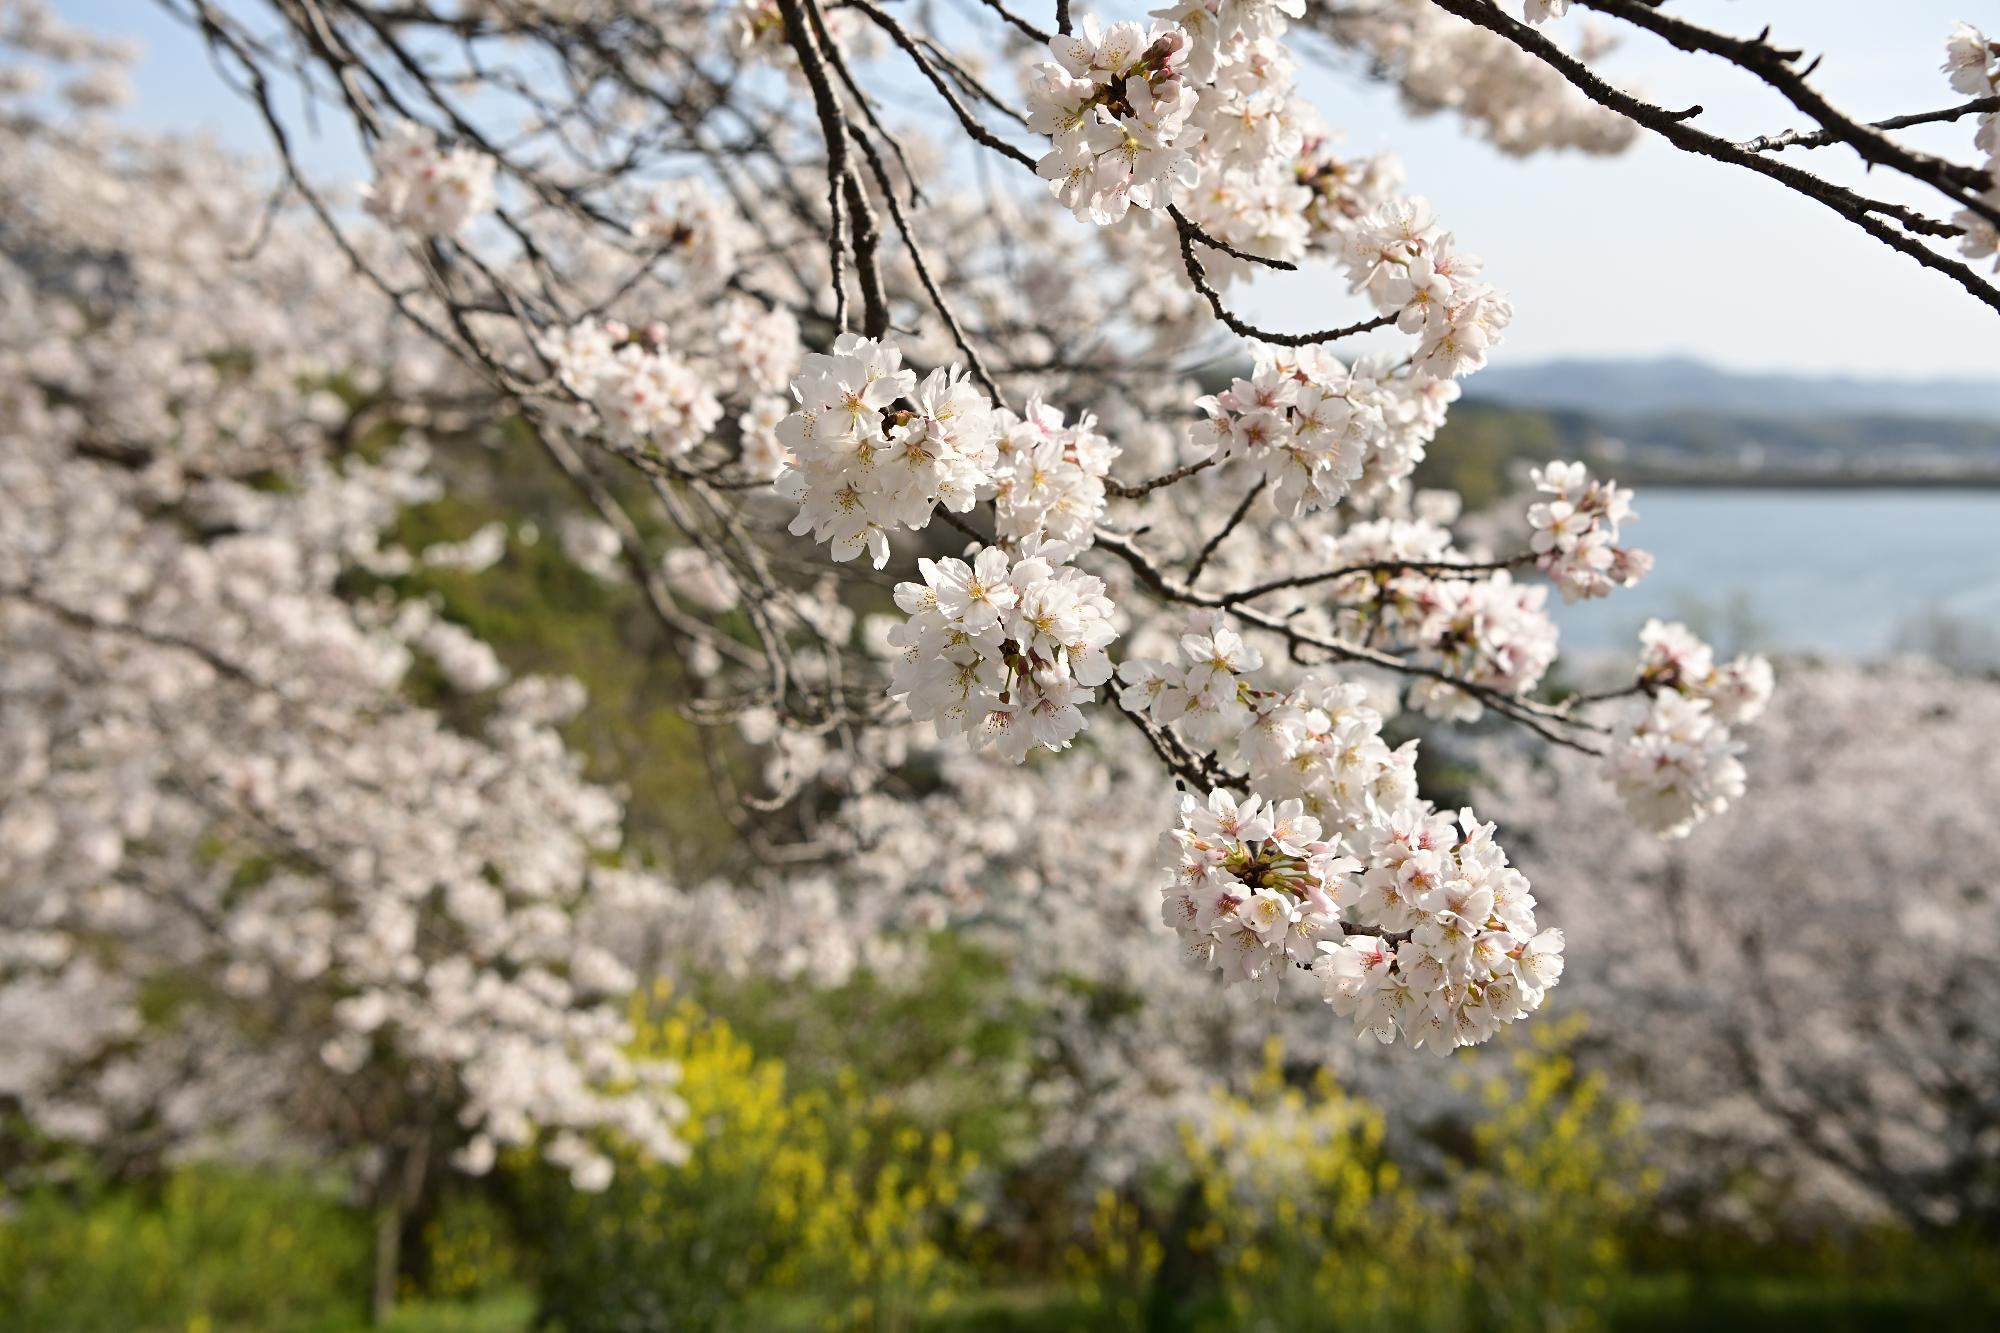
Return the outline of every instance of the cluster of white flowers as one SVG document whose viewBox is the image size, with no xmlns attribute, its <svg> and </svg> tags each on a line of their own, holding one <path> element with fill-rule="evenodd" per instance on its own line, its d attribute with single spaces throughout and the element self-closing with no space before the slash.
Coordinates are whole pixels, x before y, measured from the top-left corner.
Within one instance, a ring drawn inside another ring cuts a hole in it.
<svg viewBox="0 0 2000 1333">
<path fill-rule="evenodd" d="M 1365 361 L 1350 367 L 1319 346 L 1285 349 L 1256 344 L 1251 378 L 1234 380 L 1229 389 L 1195 400 L 1208 421 L 1195 431 L 1195 441 L 1223 461 L 1246 460 L 1273 483 L 1273 503 L 1294 517 L 1309 510 L 1331 507 L 1355 489 L 1378 495 L 1405 479 L 1421 459 L 1457 389 L 1452 383 L 1390 377 L 1386 366 Z"/>
<path fill-rule="evenodd" d="M 1103 29 L 1094 15 L 1082 17 L 1074 34 L 1054 36 L 1048 46 L 1053 59 L 1036 66 L 1028 87 L 1029 129 L 1050 136 L 1053 147 L 1036 166 L 1056 197 L 1080 219 L 1105 224 L 1120 221 L 1131 207 L 1150 208 L 1167 204 L 1171 182 L 1192 183 L 1197 172 L 1187 150 L 1202 134 L 1190 121 L 1199 93 L 1183 78 L 1190 51 L 1189 33 L 1175 24 L 1119 22 Z"/>
<path fill-rule="evenodd" d="M 1321 824 L 1295 799 L 1269 805 L 1253 794 L 1239 804 L 1227 791 L 1216 789 L 1203 802 L 1188 794 L 1182 796 L 1179 827 L 1162 835 L 1161 845 L 1170 879 L 1163 892 L 1162 919 L 1180 935 L 1188 960 L 1220 972 L 1227 981 L 1251 983 L 1275 995 L 1288 968 L 1310 966 L 1322 941 L 1340 940 L 1339 903 L 1354 896 L 1353 878 L 1362 863 L 1343 852 L 1339 839 L 1322 840 Z"/>
<path fill-rule="evenodd" d="M 610 881 L 662 892 L 648 873 L 613 866 L 623 841 L 619 801 L 590 781 L 557 728 L 583 697 L 574 683 L 508 676 L 492 648 L 424 602 L 350 593 L 346 574 L 482 568 L 507 550 L 504 525 L 415 554 L 384 544 L 401 509 L 441 494 L 416 428 L 365 461 L 338 444 L 359 413 L 320 386 L 337 372 L 389 421 L 435 422 L 433 406 L 479 392 L 427 341 L 407 342 L 374 287 L 356 281 L 313 222 L 281 206 L 247 254 L 240 240 L 268 193 L 242 165 L 208 148 L 125 136 L 95 142 L 64 132 L 52 157 L 26 120 L 0 124 L 0 198 L 35 200 L 0 244 L 0 772 L 0 1098 L 54 1138 L 120 1143 L 139 1129 L 167 1150 L 229 1149 L 237 1132 L 347 1162 L 371 1144 L 358 1126 L 454 1115 L 469 1170 L 508 1145 L 549 1149 L 587 1186 L 601 1182 L 608 1158 L 581 1145 L 607 1134 L 666 1158 L 678 1152 L 672 1065 L 632 1054 L 624 998 L 633 979 L 592 912 Z M 483 695 L 450 723 L 404 687 L 424 657 L 451 687 Z M 170 981 L 173 1006 L 143 1002 Z M 122 278 L 101 281 L 112 254 Z"/>
<path fill-rule="evenodd" d="M 669 181 L 652 193 L 630 227 L 634 235 L 656 245 L 661 253 L 678 261 L 684 279 L 713 284 L 724 280 L 735 271 L 738 251 L 746 229 L 739 215 L 702 181 L 691 177 Z"/>
<path fill-rule="evenodd" d="M 1074 423 L 1065 425 L 1063 412 L 1034 397 L 1020 416 L 1002 408 L 995 415 L 996 460 L 991 473 L 998 537 L 1012 544 L 1040 535 L 1082 549 L 1093 543 L 1096 525 L 1106 506 L 1105 476 L 1121 451 L 1096 429 L 1095 417 L 1086 412 Z"/>
<path fill-rule="evenodd" d="M 1732 728 L 1754 722 L 1763 712 L 1774 692 L 1775 676 L 1769 661 L 1761 655 L 1741 655 L 1726 663 L 1716 663 L 1713 649 L 1683 624 L 1664 622 L 1650 618 L 1641 630 L 1640 684 L 1650 690 L 1671 690 L 1708 702 L 1717 720 Z"/>
<path fill-rule="evenodd" d="M 1376 0 L 1368 5 L 1315 7 L 1308 19 L 1335 40 L 1358 49 L 1399 84 L 1406 108 L 1418 113 L 1453 109 L 1501 150 L 1518 156 L 1556 147 L 1611 154 L 1629 146 L 1638 132 L 1634 122 L 1581 96 L 1556 69 L 1504 37 L 1472 25 L 1424 0 Z M 1587 60 L 1603 54 L 1611 43 L 1588 29 L 1577 53 Z M 1531 21 L 1555 15 L 1553 5 L 1545 16 L 1532 11 L 1547 0 L 1528 0 Z"/>
<path fill-rule="evenodd" d="M 1557 460 L 1531 473 L 1536 490 L 1553 498 L 1533 503 L 1527 516 L 1534 533 L 1531 543 L 1539 568 L 1556 582 L 1566 602 L 1605 596 L 1615 587 L 1631 587 L 1650 571 L 1653 561 L 1647 551 L 1617 546 L 1621 524 L 1633 518 L 1631 489 L 1592 480 L 1584 463 Z"/>
<path fill-rule="evenodd" d="M 1314 195 L 1299 181 L 1298 163 L 1308 135 L 1319 130 L 1311 105 L 1295 95 L 1297 64 L 1282 39 L 1289 21 L 1304 14 L 1303 1 L 1186 0 L 1153 13 L 1178 25 L 1193 37 L 1187 77 L 1199 87 L 1199 101 L 1191 123 L 1201 131 L 1196 156 L 1199 189 L 1187 191 L 1183 204 L 1206 233 L 1246 252 L 1288 261 L 1302 257 L 1312 236 L 1307 214 Z M 1204 254 L 1203 265 L 1218 281 L 1246 272 L 1244 262 L 1210 250 Z"/>
<path fill-rule="evenodd" d="M 1731 730 L 1755 722 L 1772 698 L 1775 681 L 1770 663 L 1760 655 L 1745 655 L 1718 665 L 1711 648 L 1683 625 L 1650 619 L 1642 629 L 1639 687 L 1650 696 L 1642 712 L 1625 720 L 1616 730 L 1608 762 L 1611 780 L 1629 809 L 1644 825 L 1670 838 L 1685 837 L 1698 823 L 1722 811 L 1745 790 L 1745 772 L 1738 757 L 1744 747 Z"/>
<path fill-rule="evenodd" d="M 615 438 L 626 443 L 651 445 L 668 456 L 686 453 L 703 442 L 724 413 L 706 378 L 666 348 L 667 330 L 658 322 L 636 332 L 619 321 L 586 319 L 577 325 L 545 334 L 537 346 L 555 367 L 563 384 L 594 412 L 597 419 Z"/>
<path fill-rule="evenodd" d="M 723 562 L 698 546 L 680 546 L 667 551 L 662 560 L 662 569 L 669 586 L 679 595 L 712 612 L 726 611 L 738 605 L 741 599 L 741 591 L 735 578 Z"/>
<path fill-rule="evenodd" d="M 1185 631 L 1175 643 L 1175 661 L 1133 657 L 1120 664 L 1121 704 L 1130 711 L 1143 712 L 1158 726 L 1176 726 L 1196 741 L 1230 753 L 1248 769 L 1258 791 L 1303 800 L 1306 809 L 1335 832 L 1349 837 L 1414 794 L 1415 741 L 1393 752 L 1381 739 L 1382 714 L 1368 705 L 1365 688 L 1309 674 L 1289 691 L 1261 688 L 1254 677 L 1265 665 L 1262 653 L 1232 628 L 1221 611 L 1201 611 L 1191 614 Z"/>
<path fill-rule="evenodd" d="M 1013 547 L 1040 538 L 1074 551 L 1089 546 L 1106 503 L 1105 479 L 1119 451 L 1097 428 L 1090 413 L 1067 425 L 1061 411 L 1035 397 L 1021 415 L 994 406 L 957 367 L 933 369 L 920 383 L 895 345 L 843 333 L 830 354 L 810 354 L 791 389 L 798 408 L 776 423 L 775 441 L 790 454 L 776 482 L 780 493 L 801 503 L 790 530 L 829 543 L 834 559 L 845 561 L 867 549 L 877 569 L 887 561 L 891 532 L 926 528 L 938 504 L 961 514 L 983 500 L 993 500 L 999 539 Z M 746 419 L 746 447 L 753 427 Z"/>
<path fill-rule="evenodd" d="M 1527 23 L 1538 25 L 1553 19 L 1563 17 L 1568 12 L 1570 0 L 1523 0 L 1524 18 Z"/>
<path fill-rule="evenodd" d="M 418 556 L 418 563 L 428 569 L 445 569 L 474 574 L 482 572 L 496 565 L 506 554 L 508 535 L 507 523 L 496 519 L 483 525 L 470 536 L 460 541 L 434 543 L 424 548 Z"/>
<path fill-rule="evenodd" d="M 423 236 L 453 236 L 494 205 L 494 164 L 491 158 L 465 147 L 440 148 L 434 132 L 418 123 L 405 121 L 393 126 L 376 147 L 371 160 L 377 177 L 364 191 L 364 208 L 381 220 Z"/>
<path fill-rule="evenodd" d="M 778 438 L 791 452 L 791 462 L 776 483 L 781 493 L 801 503 L 789 530 L 829 543 L 833 559 L 846 562 L 867 549 L 877 569 L 888 561 L 890 531 L 927 527 L 937 504 L 959 514 L 972 509 L 981 488 L 989 484 L 997 457 L 991 402 L 956 367 L 935 369 L 919 385 L 915 372 L 903 368 L 900 348 L 850 333 L 840 335 L 831 354 L 809 354 L 791 389 L 799 407 L 777 425 Z"/>
<path fill-rule="evenodd" d="M 1347 235 L 1343 257 L 1353 292 L 1365 293 L 1383 315 L 1395 314 L 1400 330 L 1420 337 L 1412 367 L 1420 374 L 1436 378 L 1455 378 L 1485 366 L 1488 350 L 1511 320 L 1512 308 L 1505 295 L 1481 280 L 1482 261 L 1456 249 L 1454 237 L 1439 227 L 1427 202 L 1421 198 L 1396 198 L 1363 218 Z"/>
<path fill-rule="evenodd" d="M 562 515 L 557 524 L 557 543 L 564 557 L 595 578 L 614 583 L 624 577 L 626 571 L 621 559 L 623 549 L 617 530 L 593 515 L 572 513 Z"/>
<path fill-rule="evenodd" d="M 1291 967 L 1310 967 L 1320 976 L 1326 1001 L 1360 1033 L 1442 1053 L 1486 1040 L 1497 1028 L 1535 1010 L 1562 973 L 1563 936 L 1559 930 L 1538 931 L 1527 881 L 1469 809 L 1454 819 L 1416 801 L 1385 813 L 1361 833 L 1365 863 L 1294 799 L 1272 804 L 1253 794 L 1240 803 L 1224 790 L 1213 790 L 1204 802 L 1184 794 L 1178 827 L 1161 838 L 1169 879 L 1163 890 L 1162 919 L 1180 935 L 1188 960 L 1271 994 Z"/>
<path fill-rule="evenodd" d="M 1038 745 L 1054 751 L 1066 748 L 1085 724 L 1080 706 L 1091 701 L 1112 670 L 1106 650 L 1116 635 L 1101 580 L 1065 565 L 1072 552 L 1066 544 L 1029 539 L 1013 561 L 1001 548 L 980 548 L 969 563 L 960 559 L 920 560 L 923 583 L 900 583 L 894 597 L 910 619 L 890 631 L 887 641 L 902 654 L 894 664 L 890 692 L 917 720 L 934 722 L 940 735 L 961 734 L 1017 763 Z"/>
<path fill-rule="evenodd" d="M 1960 21 L 1948 39 L 1944 69 L 1954 90 L 1975 97 L 1990 97 L 2000 93 L 2000 42 L 1990 41 L 1980 29 Z M 1971 209 L 1963 209 L 1952 220 L 1963 231 L 1961 250 L 1970 259 L 1994 258 L 1996 271 L 2000 271 L 2000 227 Z M 1978 116 L 1975 146 L 1987 155 L 1985 166 L 1991 186 L 1980 195 L 1985 204 L 2000 209 L 2000 112 L 1988 111 Z"/>
<path fill-rule="evenodd" d="M 1257 694 L 1244 678 L 1264 665 L 1261 652 L 1242 638 L 1219 612 L 1195 616 L 1177 644 L 1182 662 L 1132 658 L 1120 665 L 1121 701 L 1127 709 L 1146 712 L 1160 725 L 1178 724 L 1200 742 L 1218 746 L 1244 732 L 1252 720 L 1251 702 Z"/>
<path fill-rule="evenodd" d="M 1281 360 L 1271 349 L 1259 347 L 1250 380 L 1235 379 L 1227 390 L 1197 399 L 1196 405 L 1208 418 L 1205 441 L 1220 461 L 1246 460 L 1274 482 L 1273 503 L 1292 515 L 1336 504 L 1362 475 L 1371 440 L 1383 431 L 1383 411 L 1332 355 L 1319 348 L 1306 348 L 1295 358 Z"/>
<path fill-rule="evenodd" d="M 1557 655 L 1557 630 L 1546 609 L 1547 588 L 1517 583 L 1503 569 L 1484 579 L 1423 579 L 1419 590 L 1398 610 L 1403 640 L 1422 648 L 1457 679 L 1509 695 L 1525 695 L 1533 690 Z M 1459 721 L 1474 721 L 1484 712 L 1478 698 L 1449 682 L 1427 678 L 1411 687 L 1411 702 L 1430 716 Z"/>
<path fill-rule="evenodd" d="M 1623 721 L 1615 732 L 1608 762 L 1609 776 L 1628 809 L 1647 826 L 1666 837 L 1685 837 L 1700 822 L 1720 812 L 1745 791 L 1745 772 L 1738 756 L 1744 747 L 1715 716 L 1708 700 L 1663 690 L 1653 695 L 1649 706 L 1639 715 Z"/>
<path fill-rule="evenodd" d="M 800 357 L 800 338 L 796 317 L 782 305 L 765 311 L 746 300 L 732 299 L 723 303 L 717 336 L 719 359 L 726 378 L 753 395 L 778 395 L 797 371 Z"/>
<path fill-rule="evenodd" d="M 1401 193 L 1403 175 L 1400 161 L 1388 151 L 1364 157 L 1342 157 L 1337 151 L 1334 135 L 1323 130 L 1304 135 L 1292 176 L 1309 195 L 1304 207 L 1310 248 L 1341 254 L 1345 249 L 1345 238 L 1355 225 Z M 1203 224 L 1215 235 L 1217 229 L 1205 219 Z"/>
<path fill-rule="evenodd" d="M 1354 1018 L 1357 1032 L 1389 1044 L 1398 1037 L 1439 1054 L 1487 1040 L 1499 1027 L 1535 1011 L 1562 974 L 1564 937 L 1560 929 L 1537 930 L 1530 885 L 1493 839 L 1494 825 L 1479 823 L 1469 808 L 1452 818 L 1423 803 L 1404 807 L 1374 828 L 1367 864 L 1351 906 L 1357 925 L 1379 931 L 1325 944 L 1316 967 L 1335 1012 Z"/>
</svg>

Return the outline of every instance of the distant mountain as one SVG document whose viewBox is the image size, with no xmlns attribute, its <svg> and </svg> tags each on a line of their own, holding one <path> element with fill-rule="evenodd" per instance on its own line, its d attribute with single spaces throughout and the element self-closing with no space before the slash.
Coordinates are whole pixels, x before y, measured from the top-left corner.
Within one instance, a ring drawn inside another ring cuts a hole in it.
<svg viewBox="0 0 2000 1333">
<path fill-rule="evenodd" d="M 2000 380 L 1950 379 L 1915 381 L 1851 377 L 1734 373 L 1686 357 L 1627 361 L 1570 359 L 1515 366 L 1500 360 L 1466 381 L 1466 398 L 1489 403 L 1586 412 L 1602 418 L 1620 419 L 1683 411 L 1695 411 L 1770 418 L 1824 418 L 1856 413 L 1920 418 L 2000 421 Z"/>
</svg>

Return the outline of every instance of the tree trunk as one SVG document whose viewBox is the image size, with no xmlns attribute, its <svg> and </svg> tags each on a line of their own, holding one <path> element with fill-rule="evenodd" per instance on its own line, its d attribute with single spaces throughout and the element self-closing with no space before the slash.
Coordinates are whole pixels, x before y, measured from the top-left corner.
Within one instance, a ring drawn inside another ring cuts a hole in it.
<svg viewBox="0 0 2000 1333">
<path fill-rule="evenodd" d="M 374 1255 L 374 1274 L 370 1309 L 372 1322 L 378 1325 L 386 1323 L 394 1308 L 398 1275 L 400 1268 L 401 1213 L 396 1201 L 390 1200 L 378 1205 Z"/>
<path fill-rule="evenodd" d="M 394 1311 L 403 1264 L 402 1242 L 407 1223 L 423 1196 L 428 1172 L 429 1134 L 419 1134 L 408 1144 L 389 1150 L 376 1189 L 377 1200 L 373 1279 L 370 1308 L 372 1323 L 385 1324 Z"/>
</svg>

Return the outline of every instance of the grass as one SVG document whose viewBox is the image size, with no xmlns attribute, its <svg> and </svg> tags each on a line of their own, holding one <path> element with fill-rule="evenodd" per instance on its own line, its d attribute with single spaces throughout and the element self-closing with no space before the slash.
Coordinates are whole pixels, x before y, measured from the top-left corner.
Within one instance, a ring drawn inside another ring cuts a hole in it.
<svg viewBox="0 0 2000 1333">
<path fill-rule="evenodd" d="M 526 1333 L 532 1327 L 536 1303 L 526 1289 L 513 1289 L 465 1301 L 439 1302 L 413 1302 L 398 1308 L 387 1322 L 379 1326 L 360 1325 L 376 1333 Z"/>
</svg>

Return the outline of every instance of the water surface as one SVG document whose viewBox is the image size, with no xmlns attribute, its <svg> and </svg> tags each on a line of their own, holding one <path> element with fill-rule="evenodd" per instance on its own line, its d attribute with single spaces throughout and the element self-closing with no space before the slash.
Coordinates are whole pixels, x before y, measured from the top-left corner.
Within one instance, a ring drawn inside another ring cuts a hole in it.
<svg viewBox="0 0 2000 1333">
<path fill-rule="evenodd" d="M 1570 653 L 1628 651 L 1647 616 L 1688 619 L 1724 647 L 1800 651 L 1864 660 L 1932 646 L 1940 624 L 1958 636 L 2000 642 L 2000 491 L 1883 489 L 1833 490 L 1658 488 L 1639 489 L 1636 521 L 1624 528 L 1624 538 L 1656 555 L 1655 571 L 1636 588 L 1620 590 L 1605 600 L 1557 608 L 1563 644 Z"/>
</svg>

